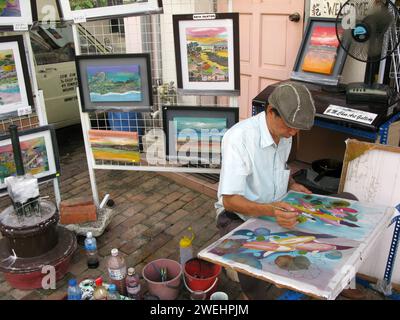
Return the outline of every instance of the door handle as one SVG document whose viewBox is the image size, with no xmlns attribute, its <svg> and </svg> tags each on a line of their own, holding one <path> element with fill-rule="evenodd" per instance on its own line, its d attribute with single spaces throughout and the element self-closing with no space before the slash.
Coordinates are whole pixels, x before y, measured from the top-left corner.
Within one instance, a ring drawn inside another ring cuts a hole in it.
<svg viewBox="0 0 400 320">
<path fill-rule="evenodd" d="M 299 22 L 301 18 L 301 17 L 300 13 L 296 12 L 290 15 L 289 16 L 289 20 L 293 22 Z"/>
</svg>

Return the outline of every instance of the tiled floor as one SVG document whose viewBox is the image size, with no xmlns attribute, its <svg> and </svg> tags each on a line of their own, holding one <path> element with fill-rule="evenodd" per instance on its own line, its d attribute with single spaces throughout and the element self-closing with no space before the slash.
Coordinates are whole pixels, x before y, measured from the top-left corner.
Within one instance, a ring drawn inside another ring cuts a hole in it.
<svg viewBox="0 0 400 320">
<path fill-rule="evenodd" d="M 145 264 L 157 258 L 167 258 L 178 260 L 178 243 L 183 231 L 191 225 L 195 233 L 194 248 L 197 251 L 219 238 L 215 223 L 214 199 L 212 189 L 216 186 L 208 185 L 206 195 L 187 187 L 195 185 L 189 183 L 184 186 L 164 176 L 149 172 L 115 171 L 108 171 L 98 170 L 96 176 L 100 197 L 109 192 L 115 204 L 116 215 L 102 236 L 98 237 L 98 250 L 100 258 L 100 266 L 94 270 L 87 268 L 85 255 L 82 245 L 82 239 L 78 239 L 79 247 L 73 258 L 72 264 L 66 277 L 57 283 L 57 290 L 20 290 L 11 288 L 0 273 L 0 299 L 62 299 L 66 293 L 68 279 L 74 277 L 80 279 L 102 276 L 107 280 L 106 261 L 112 248 L 118 248 L 125 257 L 128 266 L 134 266 L 140 273 Z M 66 199 L 80 195 L 91 195 L 87 165 L 79 127 L 71 131 L 58 131 L 62 169 L 61 182 L 61 190 L 62 198 Z M 239 284 L 229 279 L 223 272 L 218 289 L 227 292 L 230 299 L 234 300 L 242 298 Z M 287 291 L 273 287 L 268 293 L 267 299 L 276 299 Z M 53 198 L 52 184 L 41 187 L 41 196 L 48 195 Z M 371 290 L 366 290 L 369 299 L 383 299 Z M 11 204 L 6 197 L 0 201 L 0 210 Z M 188 299 L 189 295 L 187 290 L 181 290 L 180 298 Z M 175 181 L 185 181 L 179 178 Z M 197 189 L 201 192 L 204 188 Z"/>
</svg>

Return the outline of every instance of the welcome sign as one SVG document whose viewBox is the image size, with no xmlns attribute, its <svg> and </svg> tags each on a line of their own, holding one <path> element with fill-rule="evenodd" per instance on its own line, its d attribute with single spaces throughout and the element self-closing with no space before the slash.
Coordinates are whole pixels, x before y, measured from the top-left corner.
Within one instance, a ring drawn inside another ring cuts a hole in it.
<svg viewBox="0 0 400 320">
<path fill-rule="evenodd" d="M 317 17 L 336 18 L 339 13 L 342 6 L 348 0 L 311 0 L 310 5 L 310 17 Z M 371 6 L 368 1 L 358 1 L 357 6 L 357 10 L 363 10 L 367 9 Z"/>
</svg>

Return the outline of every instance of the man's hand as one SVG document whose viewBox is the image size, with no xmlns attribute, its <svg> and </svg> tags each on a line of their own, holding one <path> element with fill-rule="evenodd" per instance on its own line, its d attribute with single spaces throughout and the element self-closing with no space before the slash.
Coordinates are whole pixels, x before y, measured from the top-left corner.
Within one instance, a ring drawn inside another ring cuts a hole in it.
<svg viewBox="0 0 400 320">
<path fill-rule="evenodd" d="M 311 192 L 308 188 L 298 183 L 294 182 L 289 185 L 289 190 L 300 192 L 306 193 L 308 194 L 312 194 L 312 190 Z"/>
<path fill-rule="evenodd" d="M 277 222 L 280 226 L 289 229 L 293 229 L 296 225 L 298 223 L 297 218 L 299 214 L 296 210 L 295 208 L 284 202 L 274 202 L 270 204 L 273 208 L 273 212 Z"/>
</svg>

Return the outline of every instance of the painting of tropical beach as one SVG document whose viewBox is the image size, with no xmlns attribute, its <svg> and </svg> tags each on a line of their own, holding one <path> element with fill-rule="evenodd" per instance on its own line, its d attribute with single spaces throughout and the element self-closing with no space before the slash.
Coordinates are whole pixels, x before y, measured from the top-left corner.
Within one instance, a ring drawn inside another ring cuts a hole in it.
<svg viewBox="0 0 400 320">
<path fill-rule="evenodd" d="M 71 10 L 79 10 L 86 9 L 99 8 L 118 5 L 122 5 L 131 4 L 139 2 L 148 2 L 148 0 L 95 0 L 70 0 L 69 3 L 70 1 Z"/>
<path fill-rule="evenodd" d="M 21 102 L 21 96 L 14 56 L 13 50 L 8 49 L 6 50 L 0 50 L 0 112 L 2 105 L 6 105 L 13 104 Z"/>
<path fill-rule="evenodd" d="M 221 153 L 221 140 L 227 129 L 227 119 L 225 118 L 188 117 L 174 117 L 173 120 L 177 133 L 176 146 L 176 151 L 185 150 L 189 150 L 192 152 L 207 152 L 207 146 L 209 153 Z"/>
<path fill-rule="evenodd" d="M 21 17 L 21 13 L 20 0 L 0 0 L 0 16 L 3 17 Z"/>
<path fill-rule="evenodd" d="M 130 65 L 114 65 L 110 66 L 90 65 L 87 68 L 87 73 L 90 97 L 92 102 L 133 102 L 142 101 L 142 86 L 140 74 L 140 66 L 136 64 Z"/>
<path fill-rule="evenodd" d="M 186 36 L 188 63 L 189 81 L 194 82 L 229 82 L 228 53 L 228 32 L 226 27 L 188 27 L 186 30 Z"/>
<path fill-rule="evenodd" d="M 89 140 L 91 144 L 93 155 L 96 160 L 120 161 L 123 162 L 140 162 L 139 138 L 137 132 L 128 132 L 105 130 L 89 130 Z"/>
<path fill-rule="evenodd" d="M 46 172 L 50 170 L 48 157 L 46 145 L 44 137 L 39 137 L 28 140 L 20 142 L 21 149 L 25 172 L 30 174 L 35 175 Z M 4 146 L 0 146 L 0 181 L 2 185 L 5 178 L 16 174 L 16 170 L 14 160 L 12 146 L 13 145 L 9 144 Z"/>
</svg>

